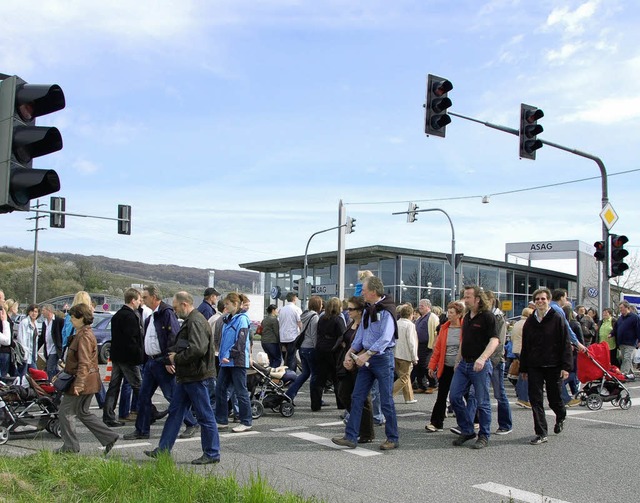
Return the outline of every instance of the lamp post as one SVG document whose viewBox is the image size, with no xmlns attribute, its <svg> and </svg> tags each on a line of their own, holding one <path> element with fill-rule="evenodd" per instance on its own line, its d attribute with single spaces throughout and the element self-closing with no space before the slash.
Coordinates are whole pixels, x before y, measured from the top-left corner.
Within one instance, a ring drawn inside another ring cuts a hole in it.
<svg viewBox="0 0 640 503">
<path fill-rule="evenodd" d="M 455 241 L 455 233 L 454 226 L 450 217 L 448 213 L 444 210 L 440 208 L 436 208 L 422 209 L 413 208 L 409 210 L 415 213 L 420 212 L 427 212 L 438 211 L 444 214 L 447 218 L 450 224 L 451 228 L 452 237 L 451 242 L 451 258 L 450 262 L 452 273 L 452 279 L 451 300 L 455 300 L 456 284 L 457 284 L 456 277 L 457 273 L 456 272 L 457 267 L 456 266 Z M 409 212 L 397 212 L 392 214 L 394 215 L 401 214 L 406 214 Z"/>
<path fill-rule="evenodd" d="M 301 302 L 303 310 L 306 308 L 307 296 L 307 288 L 308 266 L 308 250 L 311 241 L 313 237 L 319 234 L 323 233 L 328 232 L 335 229 L 339 229 L 343 227 L 346 227 L 346 223 L 326 229 L 313 233 L 308 240 L 305 250 L 303 266 L 303 282 L 301 296 Z"/>
</svg>

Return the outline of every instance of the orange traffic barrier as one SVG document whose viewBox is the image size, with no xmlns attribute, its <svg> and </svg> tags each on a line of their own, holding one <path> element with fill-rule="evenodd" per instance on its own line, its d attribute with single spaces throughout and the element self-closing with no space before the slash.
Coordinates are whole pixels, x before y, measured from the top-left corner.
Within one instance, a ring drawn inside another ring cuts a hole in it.
<svg viewBox="0 0 640 503">
<path fill-rule="evenodd" d="M 106 373 L 103 382 L 105 383 L 109 383 L 111 379 L 112 369 L 112 363 L 110 357 L 107 362 Z"/>
</svg>

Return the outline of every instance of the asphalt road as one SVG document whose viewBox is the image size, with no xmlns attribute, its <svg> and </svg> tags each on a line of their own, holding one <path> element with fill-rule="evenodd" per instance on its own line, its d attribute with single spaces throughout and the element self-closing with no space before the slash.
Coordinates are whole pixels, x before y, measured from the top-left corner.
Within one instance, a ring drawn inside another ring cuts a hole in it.
<svg viewBox="0 0 640 503">
<path fill-rule="evenodd" d="M 547 444 L 532 447 L 527 441 L 534 435 L 531 410 L 516 407 L 513 387 L 507 382 L 515 429 L 507 436 L 492 435 L 488 448 L 478 451 L 469 448 L 472 442 L 456 448 L 451 443 L 455 436 L 446 430 L 442 433 L 427 433 L 424 428 L 435 399 L 434 395 L 416 395 L 418 403 L 406 406 L 400 397 L 397 407 L 401 444 L 398 450 L 384 452 L 377 448 L 384 439 L 384 429 L 378 426 L 376 442 L 352 450 L 336 447 L 329 439 L 345 431 L 332 395 L 324 398 L 331 404 L 320 412 L 311 412 L 306 384 L 296 399 L 295 414 L 288 419 L 270 410 L 254 422 L 253 431 L 239 434 L 227 432 L 220 435 L 222 462 L 217 465 L 195 468 L 206 473 L 233 474 L 245 480 L 258 473 L 279 489 L 289 490 L 335 502 L 394 502 L 403 501 L 498 502 L 507 501 L 544 502 L 597 503 L 637 500 L 635 458 L 640 438 L 640 381 L 628 385 L 634 405 L 625 411 L 605 403 L 601 410 L 593 411 L 580 406 L 569 409 L 565 429 L 559 436 L 551 433 Z M 45 431 L 21 437 L 14 434 L 0 450 L 4 454 L 24 455 L 40 449 L 55 449 L 62 442 Z M 162 421 L 152 426 L 150 441 L 118 441 L 110 455 L 138 462 L 153 462 L 142 451 L 157 446 L 163 425 Z M 177 441 L 172 455 L 178 465 L 191 469 L 190 461 L 201 454 L 199 438 Z M 93 436 L 81 424 L 78 428 L 83 453 L 100 456 L 101 448 Z M 447 418 L 444 427 L 455 426 L 455 418 Z M 117 429 L 122 433 L 133 430 L 133 424 Z M 162 407 L 164 400 L 159 393 L 154 401 Z M 555 421 L 551 412 L 550 425 Z M 494 402 L 494 431 L 496 426 Z"/>
</svg>

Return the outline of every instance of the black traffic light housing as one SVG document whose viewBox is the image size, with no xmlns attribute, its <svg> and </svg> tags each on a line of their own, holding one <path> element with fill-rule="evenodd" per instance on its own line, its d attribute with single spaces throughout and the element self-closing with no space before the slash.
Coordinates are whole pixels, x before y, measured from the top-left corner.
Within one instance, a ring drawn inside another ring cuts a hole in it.
<svg viewBox="0 0 640 503">
<path fill-rule="evenodd" d="M 594 256 L 596 260 L 596 261 L 600 262 L 605 260 L 606 256 L 606 252 L 605 241 L 596 241 L 594 244 L 595 251 Z"/>
<path fill-rule="evenodd" d="M 60 213 L 50 213 L 50 228 L 65 228 L 65 215 L 64 213 L 66 209 L 66 199 L 62 197 L 50 197 L 50 210 L 53 212 L 62 212 Z"/>
<path fill-rule="evenodd" d="M 543 132 L 543 127 L 536 122 L 544 116 L 544 112 L 539 108 L 525 104 L 521 104 L 519 139 L 519 154 L 520 158 L 535 160 L 536 156 L 536 151 L 543 146 L 543 142 L 537 139 L 537 135 Z"/>
<path fill-rule="evenodd" d="M 417 216 L 416 212 L 418 208 L 417 204 L 412 202 L 410 202 L 408 208 L 407 217 L 407 221 L 408 223 L 412 223 L 416 221 L 417 220 Z"/>
<path fill-rule="evenodd" d="M 425 111 L 425 134 L 445 137 L 446 133 L 446 126 L 451 122 L 451 118 L 446 112 L 448 108 L 452 106 L 452 102 L 447 93 L 453 89 L 453 85 L 449 80 L 430 74 L 429 73 L 427 80 L 426 100 Z"/>
<path fill-rule="evenodd" d="M 57 85 L 31 85 L 16 76 L 9 76 L 0 81 L 0 213 L 11 212 L 15 210 L 28 211 L 30 207 L 30 200 L 56 192 L 61 188 L 58 174 L 54 170 L 32 169 L 32 159 L 63 149 L 62 135 L 56 127 L 39 127 L 34 124 L 36 118 L 65 108 L 65 98 L 62 89 Z"/>
<path fill-rule="evenodd" d="M 346 234 L 349 234 L 355 231 L 355 225 L 356 219 L 351 217 L 347 217 L 346 224 Z"/>
<path fill-rule="evenodd" d="M 629 269 L 629 265 L 623 262 L 624 260 L 629 254 L 628 250 L 624 249 L 624 245 L 628 242 L 627 236 L 622 235 L 610 234 L 611 256 L 611 278 L 617 277 L 623 275 L 624 272 Z"/>
<path fill-rule="evenodd" d="M 131 205 L 118 205 L 118 234 L 129 235 L 131 234 Z"/>
</svg>

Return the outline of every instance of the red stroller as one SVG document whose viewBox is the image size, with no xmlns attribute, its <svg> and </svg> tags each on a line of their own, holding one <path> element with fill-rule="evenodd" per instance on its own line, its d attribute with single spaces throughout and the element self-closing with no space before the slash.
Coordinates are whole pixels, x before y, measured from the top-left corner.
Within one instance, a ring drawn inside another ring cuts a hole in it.
<svg viewBox="0 0 640 503">
<path fill-rule="evenodd" d="M 631 406 L 631 400 L 629 392 L 623 383 L 628 379 L 617 367 L 610 365 L 610 350 L 606 341 L 596 344 L 589 345 L 587 353 L 578 353 L 577 360 L 577 376 L 580 382 L 585 383 L 582 389 L 576 396 L 581 400 L 581 405 L 585 405 L 592 410 L 599 410 L 604 402 L 610 402 L 615 407 L 619 406 L 622 410 L 628 410 Z"/>
</svg>

